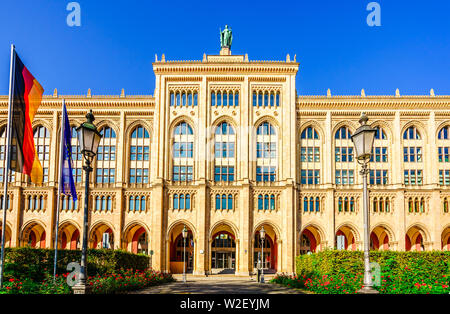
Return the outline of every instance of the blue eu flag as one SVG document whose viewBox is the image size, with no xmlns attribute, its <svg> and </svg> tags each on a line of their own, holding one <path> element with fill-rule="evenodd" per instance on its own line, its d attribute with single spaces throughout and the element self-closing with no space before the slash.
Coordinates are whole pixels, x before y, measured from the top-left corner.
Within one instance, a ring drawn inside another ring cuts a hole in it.
<svg viewBox="0 0 450 314">
<path fill-rule="evenodd" d="M 62 145 L 63 145 L 62 151 L 63 151 L 61 178 L 60 177 L 61 187 L 61 193 L 67 195 L 71 195 L 74 202 L 77 200 L 77 195 L 74 181 L 73 177 L 72 166 L 72 159 L 71 134 L 72 134 L 67 113 L 66 107 L 64 102 L 63 107 L 63 119 L 62 123 L 63 131 L 63 135 L 61 139 L 63 141 Z"/>
</svg>

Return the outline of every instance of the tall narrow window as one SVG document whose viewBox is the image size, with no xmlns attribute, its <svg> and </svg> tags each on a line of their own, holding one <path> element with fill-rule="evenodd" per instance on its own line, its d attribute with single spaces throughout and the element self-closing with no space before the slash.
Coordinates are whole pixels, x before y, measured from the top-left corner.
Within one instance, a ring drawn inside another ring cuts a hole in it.
<svg viewBox="0 0 450 314">
<path fill-rule="evenodd" d="M 438 133 L 437 145 L 438 147 L 438 157 L 439 165 L 438 163 L 439 171 L 439 184 L 441 185 L 450 186 L 450 126 L 448 125 L 441 128 Z"/>
<path fill-rule="evenodd" d="M 354 146 L 351 140 L 351 133 L 349 128 L 344 126 L 338 129 L 335 134 L 335 185 L 354 185 L 354 171 L 355 167 L 354 150 L 353 152 Z"/>
<path fill-rule="evenodd" d="M 321 146 L 318 133 L 314 128 L 310 126 L 303 130 L 300 137 L 300 164 L 301 184 L 304 185 L 308 184 L 309 185 L 313 184 L 315 185 L 320 184 L 320 171 L 321 167 L 320 160 L 320 146 Z"/>
<path fill-rule="evenodd" d="M 267 122 L 263 122 L 258 126 L 257 131 L 256 154 L 257 159 L 256 162 L 256 181 L 261 182 L 271 181 L 272 182 L 276 180 L 278 159 L 277 158 L 277 135 L 275 129 L 271 124 Z"/>
<path fill-rule="evenodd" d="M 130 143 L 130 158 L 129 181 L 130 184 L 149 184 L 150 154 L 151 141 L 149 133 L 145 127 L 139 126 L 133 130 L 131 134 Z"/>
<path fill-rule="evenodd" d="M 188 182 L 193 180 L 193 176 L 194 162 L 193 154 L 194 138 L 193 131 L 190 125 L 185 122 L 181 122 L 174 128 L 173 157 L 173 171 L 172 175 L 173 181 L 180 182 Z"/>
<path fill-rule="evenodd" d="M 34 137 L 36 150 L 38 158 L 40 161 L 43 168 L 43 183 L 48 182 L 48 178 L 50 161 L 49 154 L 50 156 L 50 133 L 46 127 L 42 126 L 37 126 L 34 131 Z M 28 178 L 29 182 L 31 182 L 30 176 Z"/>
<path fill-rule="evenodd" d="M 377 126 L 374 140 L 374 144 L 372 149 L 371 164 L 371 168 L 369 180 L 369 184 L 374 185 L 384 185 L 388 184 L 388 171 L 389 167 L 388 160 L 388 148 L 390 145 L 386 133 L 382 127 Z"/>
<path fill-rule="evenodd" d="M 114 130 L 110 127 L 106 126 L 101 129 L 99 134 L 103 135 L 98 148 L 97 158 L 96 181 L 97 184 L 110 184 L 115 183 L 116 150 L 117 144 L 116 134 Z"/>
<path fill-rule="evenodd" d="M 403 151 L 404 173 L 404 185 L 423 185 L 423 142 L 422 137 L 420 133 L 415 126 L 411 126 L 404 131 L 403 136 Z"/>
<path fill-rule="evenodd" d="M 214 150 L 215 162 L 214 181 L 234 181 L 235 177 L 235 145 L 236 139 L 234 130 L 228 122 L 223 122 L 217 126 L 215 132 L 215 139 Z"/>
</svg>

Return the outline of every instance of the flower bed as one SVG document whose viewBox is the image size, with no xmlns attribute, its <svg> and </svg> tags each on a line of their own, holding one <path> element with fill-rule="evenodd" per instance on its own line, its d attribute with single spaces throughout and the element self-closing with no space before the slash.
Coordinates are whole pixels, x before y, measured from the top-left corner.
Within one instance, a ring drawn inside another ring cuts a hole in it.
<svg viewBox="0 0 450 314">
<path fill-rule="evenodd" d="M 374 286 L 381 294 L 446 294 L 450 293 L 449 287 L 450 283 L 450 252 L 398 252 L 386 251 L 384 252 L 371 252 L 371 261 L 376 262 L 380 265 L 380 286 Z M 347 294 L 356 293 L 363 286 L 363 265 L 362 252 L 336 251 L 324 251 L 318 253 L 297 257 L 297 276 L 277 275 L 271 282 L 295 288 L 300 288 L 317 293 L 332 294 Z"/>
<path fill-rule="evenodd" d="M 109 274 L 88 277 L 88 283 L 92 288 L 92 293 L 97 294 L 107 294 L 122 293 L 160 284 L 173 281 L 172 275 L 149 270 L 143 271 L 138 271 L 130 270 L 116 272 Z M 4 283 L 4 288 L 0 290 L 0 294 L 73 294 L 72 288 L 67 283 L 67 279 L 68 273 L 56 277 L 55 283 L 52 277 L 48 275 L 42 282 L 34 282 L 29 279 L 23 280 L 11 278 Z"/>
</svg>

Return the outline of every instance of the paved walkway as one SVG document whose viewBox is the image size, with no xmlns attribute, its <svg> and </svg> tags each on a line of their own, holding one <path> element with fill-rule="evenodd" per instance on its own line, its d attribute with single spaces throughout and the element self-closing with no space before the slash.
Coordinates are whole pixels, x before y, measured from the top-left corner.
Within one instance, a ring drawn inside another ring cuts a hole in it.
<svg viewBox="0 0 450 314">
<path fill-rule="evenodd" d="M 188 277 L 186 283 L 182 282 L 181 277 L 176 276 L 177 281 L 133 292 L 130 294 L 302 294 L 303 292 L 278 285 L 268 283 L 269 279 L 268 277 L 265 284 L 258 283 L 255 278 L 245 277 L 228 276 Z"/>
</svg>

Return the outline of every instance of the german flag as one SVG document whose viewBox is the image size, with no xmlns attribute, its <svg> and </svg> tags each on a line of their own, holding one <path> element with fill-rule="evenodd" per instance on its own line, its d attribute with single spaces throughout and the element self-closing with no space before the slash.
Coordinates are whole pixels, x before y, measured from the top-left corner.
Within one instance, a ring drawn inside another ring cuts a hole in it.
<svg viewBox="0 0 450 314">
<path fill-rule="evenodd" d="M 17 172 L 21 172 L 30 176 L 33 183 L 42 183 L 43 179 L 43 169 L 38 157 L 34 142 L 32 123 L 35 115 L 41 103 L 43 93 L 44 89 L 24 65 L 17 54 L 15 52 L 15 70 L 13 76 L 13 93 L 12 116 L 12 142 L 15 147 L 15 152 L 12 157 L 11 169 Z"/>
</svg>

